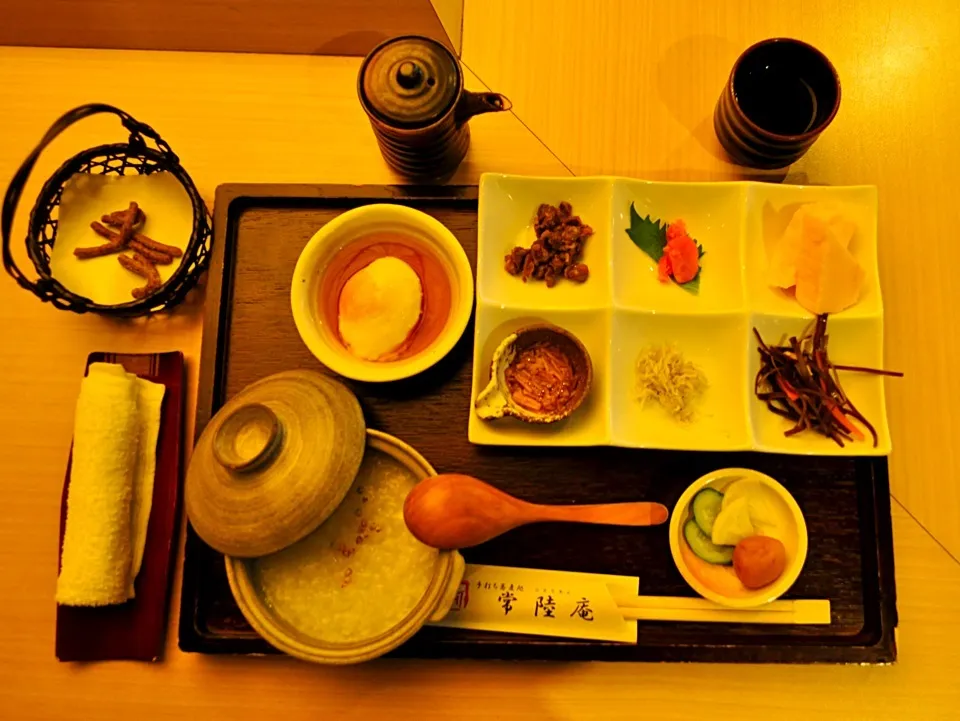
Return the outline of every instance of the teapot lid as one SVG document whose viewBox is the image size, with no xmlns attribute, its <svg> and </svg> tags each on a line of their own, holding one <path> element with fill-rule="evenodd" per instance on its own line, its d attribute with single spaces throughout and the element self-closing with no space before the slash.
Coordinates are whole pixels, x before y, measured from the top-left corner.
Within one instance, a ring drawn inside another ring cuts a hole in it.
<svg viewBox="0 0 960 721">
<path fill-rule="evenodd" d="M 448 113 L 454 105 L 462 90 L 462 74 L 456 57 L 441 43 L 426 37 L 410 35 L 390 39 L 380 44 L 369 53 L 360 68 L 358 87 L 361 102 L 367 112 L 394 127 L 413 129 L 430 125 Z"/>
<path fill-rule="evenodd" d="M 289 371 L 270 376 L 252 384 L 230 399 L 206 426 L 195 447 L 187 473 L 185 499 L 188 517 L 199 536 L 211 547 L 229 556 L 256 557 L 279 551 L 309 534 L 334 512 L 356 478 L 365 449 L 366 432 L 362 411 L 356 397 L 340 382 L 313 371 Z"/>
</svg>

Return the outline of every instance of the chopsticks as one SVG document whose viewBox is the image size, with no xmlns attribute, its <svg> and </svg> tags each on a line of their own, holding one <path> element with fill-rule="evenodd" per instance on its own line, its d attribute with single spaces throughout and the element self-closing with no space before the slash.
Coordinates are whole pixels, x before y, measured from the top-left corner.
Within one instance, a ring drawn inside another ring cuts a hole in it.
<svg viewBox="0 0 960 721">
<path fill-rule="evenodd" d="M 830 600 L 777 600 L 760 607 L 747 609 L 736 609 L 724 607 L 707 600 L 698 598 L 659 596 L 623 596 L 611 589 L 615 601 L 625 620 L 774 624 L 809 625 L 828 625 L 830 621 Z"/>
</svg>

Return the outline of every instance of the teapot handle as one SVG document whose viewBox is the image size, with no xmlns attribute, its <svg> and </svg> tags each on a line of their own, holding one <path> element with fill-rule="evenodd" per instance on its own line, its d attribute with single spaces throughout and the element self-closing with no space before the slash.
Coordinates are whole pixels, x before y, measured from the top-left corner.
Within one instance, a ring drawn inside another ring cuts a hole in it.
<svg viewBox="0 0 960 721">
<path fill-rule="evenodd" d="M 464 123 L 472 117 L 476 115 L 491 112 L 509 111 L 512 107 L 510 100 L 501 94 L 492 92 L 473 92 L 465 90 L 458 102 L 455 113 L 456 120 L 458 124 Z"/>
</svg>

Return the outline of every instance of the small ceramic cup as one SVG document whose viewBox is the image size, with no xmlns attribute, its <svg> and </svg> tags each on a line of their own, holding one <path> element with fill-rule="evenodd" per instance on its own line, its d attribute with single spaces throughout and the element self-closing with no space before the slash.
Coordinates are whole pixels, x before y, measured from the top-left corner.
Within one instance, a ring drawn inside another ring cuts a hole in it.
<svg viewBox="0 0 960 721">
<path fill-rule="evenodd" d="M 837 114 L 841 97 L 839 77 L 833 65 L 819 50 L 804 42 L 788 38 L 775 38 L 758 42 L 742 53 L 735 63 L 715 109 L 714 128 L 720 143 L 735 162 L 742 165 L 765 169 L 776 169 L 788 166 L 803 156 Z"/>
<path fill-rule="evenodd" d="M 754 608 L 776 600 L 792 586 L 799 576 L 805 562 L 808 548 L 808 535 L 805 521 L 798 505 L 788 490 L 770 476 L 751 469 L 729 468 L 715 471 L 702 477 L 689 486 L 679 499 L 671 515 L 669 530 L 669 544 L 674 561 L 680 573 L 694 591 L 710 601 L 732 608 Z M 737 578 L 731 566 L 709 564 L 696 556 L 684 538 L 683 527 L 691 517 L 691 503 L 698 492 L 709 486 L 722 493 L 733 484 L 740 481 L 759 483 L 771 491 L 775 501 L 774 511 L 781 519 L 778 538 L 784 544 L 787 560 L 786 566 L 779 578 L 764 587 L 752 590 L 744 587 Z"/>
<path fill-rule="evenodd" d="M 292 313 L 298 332 L 308 348 L 327 368 L 344 377 L 360 381 L 385 382 L 410 377 L 431 367 L 451 351 L 463 333 L 472 313 L 474 293 L 473 273 L 465 251 L 456 236 L 435 218 L 412 208 L 393 204 L 374 204 L 359 207 L 343 213 L 325 225 L 308 241 L 297 262 L 291 286 Z M 385 253 L 417 265 L 422 262 L 423 309 L 421 319 L 412 333 L 408 351 L 388 360 L 368 360 L 354 355 L 340 337 L 338 319 L 339 295 L 347 279 Z"/>
</svg>

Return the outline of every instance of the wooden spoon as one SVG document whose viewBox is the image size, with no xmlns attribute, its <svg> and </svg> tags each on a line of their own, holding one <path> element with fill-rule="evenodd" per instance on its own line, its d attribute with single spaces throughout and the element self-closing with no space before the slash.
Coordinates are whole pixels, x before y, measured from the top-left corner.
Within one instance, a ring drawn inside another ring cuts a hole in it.
<svg viewBox="0 0 960 721">
<path fill-rule="evenodd" d="M 519 500 L 473 477 L 459 474 L 444 474 L 422 480 L 409 494 L 404 505 L 405 522 L 412 534 L 424 544 L 441 549 L 457 549 L 477 545 L 519 526 L 535 522 L 556 521 L 629 526 L 648 526 L 663 524 L 669 516 L 666 506 L 658 503 L 643 502 L 591 505 L 553 506 L 533 504 Z"/>
</svg>

